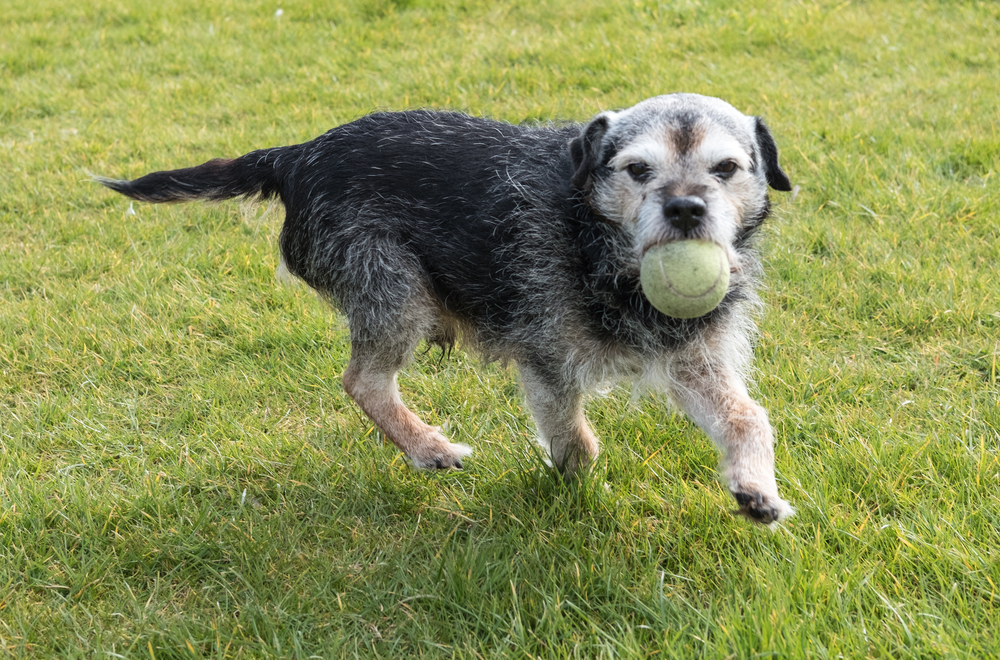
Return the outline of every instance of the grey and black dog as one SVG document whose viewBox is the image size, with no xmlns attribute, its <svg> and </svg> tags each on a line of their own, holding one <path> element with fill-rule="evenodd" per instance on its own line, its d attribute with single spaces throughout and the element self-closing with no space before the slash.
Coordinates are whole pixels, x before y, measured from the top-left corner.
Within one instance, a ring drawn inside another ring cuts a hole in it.
<svg viewBox="0 0 1000 660">
<path fill-rule="evenodd" d="M 748 396 L 745 380 L 751 358 L 760 264 L 754 248 L 758 230 L 770 211 L 767 189 L 791 190 L 771 134 L 761 119 L 744 115 L 722 100 L 687 93 L 655 97 L 618 112 L 602 112 L 584 126 L 518 126 L 454 113 L 423 111 L 371 114 L 302 144 L 255 151 L 233 160 L 216 159 L 196 167 L 149 174 L 131 182 L 99 178 L 101 184 L 137 200 L 162 202 L 254 196 L 280 198 L 287 212 L 280 238 L 281 265 L 347 314 L 353 351 L 343 379 L 345 390 L 416 468 L 460 468 L 470 448 L 449 442 L 439 429 L 425 424 L 401 402 L 395 378 L 422 339 L 449 347 L 459 339 L 489 359 L 509 359 L 518 365 L 542 443 L 557 468 L 570 475 L 592 463 L 600 447 L 584 416 L 585 396 L 603 384 L 621 380 L 663 389 L 724 451 L 724 477 L 743 514 L 758 522 L 774 522 L 793 513 L 780 497 L 774 475 L 773 433 L 765 411 Z M 720 306 L 701 318 L 683 320 L 665 316 L 650 305 L 640 290 L 639 265 L 645 250 L 661 242 L 687 238 L 707 239 L 726 247 L 732 268 L 730 288 Z"/>
</svg>

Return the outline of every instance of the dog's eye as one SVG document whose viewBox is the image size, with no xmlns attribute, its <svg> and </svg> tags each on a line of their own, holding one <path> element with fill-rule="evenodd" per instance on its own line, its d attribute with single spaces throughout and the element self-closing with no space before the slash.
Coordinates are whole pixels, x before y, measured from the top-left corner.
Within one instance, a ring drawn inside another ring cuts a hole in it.
<svg viewBox="0 0 1000 660">
<path fill-rule="evenodd" d="M 650 170 L 649 166 L 643 163 L 632 163 L 626 168 L 631 176 L 635 179 L 639 181 L 645 180 L 650 174 Z"/>
<path fill-rule="evenodd" d="M 711 173 L 727 178 L 736 172 L 738 166 L 736 162 L 732 160 L 725 160 L 715 165 Z"/>
</svg>

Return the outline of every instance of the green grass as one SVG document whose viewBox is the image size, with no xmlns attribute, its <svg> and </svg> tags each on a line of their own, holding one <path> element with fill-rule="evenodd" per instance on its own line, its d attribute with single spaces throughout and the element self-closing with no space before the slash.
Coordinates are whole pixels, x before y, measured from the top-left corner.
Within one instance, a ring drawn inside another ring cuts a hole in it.
<svg viewBox="0 0 1000 660">
<path fill-rule="evenodd" d="M 7 0 L 0 23 L 0 509 L 0 656 L 37 657 L 983 658 L 1000 656 L 1000 357 L 1000 6 L 993 2 L 536 0 L 497 4 L 466 0 L 378 0 L 257 2 Z M 575 119 L 675 89 L 716 95 L 769 120 L 799 195 L 778 194 L 766 252 L 768 279 L 755 391 L 776 426 L 778 483 L 799 514 L 774 533 L 728 515 L 734 506 L 715 475 L 717 455 L 702 433 L 655 398 L 634 403 L 622 388 L 588 406 L 605 450 L 589 480 L 566 486 L 541 466 L 513 371 L 463 354 L 420 356 L 400 380 L 411 406 L 477 451 L 459 474 L 414 473 L 345 396 L 338 382 L 348 354 L 345 324 L 305 290 L 274 282 L 280 209 L 229 204 L 156 207 L 130 203 L 88 182 L 88 172 L 125 177 L 303 140 L 376 108 L 449 107 L 512 121 Z"/>
</svg>

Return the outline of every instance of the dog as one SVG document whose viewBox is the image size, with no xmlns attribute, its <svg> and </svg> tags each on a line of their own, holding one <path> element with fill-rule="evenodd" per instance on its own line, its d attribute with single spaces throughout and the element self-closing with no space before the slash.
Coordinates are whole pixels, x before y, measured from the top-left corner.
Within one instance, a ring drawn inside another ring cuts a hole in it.
<svg viewBox="0 0 1000 660">
<path fill-rule="evenodd" d="M 459 340 L 485 357 L 516 363 L 543 447 L 555 467 L 570 477 L 594 462 L 600 446 L 583 413 L 586 395 L 606 383 L 624 380 L 661 389 L 714 440 L 723 453 L 722 475 L 742 514 L 761 523 L 780 521 L 794 511 L 779 495 L 774 473 L 773 433 L 765 410 L 750 397 L 745 384 L 752 354 L 761 266 L 754 247 L 770 210 L 768 190 L 790 191 L 772 135 L 762 119 L 745 115 L 720 99 L 681 93 L 650 98 L 624 110 L 602 112 L 584 125 L 515 125 L 457 113 L 420 110 L 369 114 L 302 144 L 258 150 L 234 159 L 215 159 L 195 167 L 148 174 L 132 181 L 96 178 L 99 183 L 136 200 L 156 203 L 243 197 L 280 198 L 287 213 L 280 235 L 281 268 L 304 282 L 347 315 L 352 353 L 341 382 L 349 395 L 416 468 L 461 468 L 471 448 L 450 442 L 438 428 L 427 425 L 402 403 L 395 377 L 422 340 L 450 349 Z M 645 251 L 662 242 L 695 238 L 723 245 L 731 265 L 730 286 L 719 306 L 700 318 L 676 319 L 658 312 L 643 295 L 638 271 Z"/>
</svg>

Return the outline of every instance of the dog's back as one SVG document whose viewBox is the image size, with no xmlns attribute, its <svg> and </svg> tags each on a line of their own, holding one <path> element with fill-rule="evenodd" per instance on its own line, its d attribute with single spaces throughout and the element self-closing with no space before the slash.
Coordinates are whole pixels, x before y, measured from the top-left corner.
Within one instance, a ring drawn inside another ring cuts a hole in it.
<svg viewBox="0 0 1000 660">
<path fill-rule="evenodd" d="M 490 197 L 493 186 L 506 183 L 522 188 L 533 181 L 516 181 L 506 170 L 533 161 L 552 171 L 552 179 L 568 183 L 568 142 L 579 129 L 573 126 L 557 129 L 524 127 L 452 112 L 410 111 L 374 113 L 333 129 L 311 141 L 300 144 L 256 150 L 234 159 L 217 158 L 193 167 L 151 173 L 130 181 L 94 176 L 95 181 L 133 199 L 155 203 L 226 199 L 243 196 L 280 197 L 286 207 L 296 209 L 313 201 L 320 194 L 329 201 L 345 201 L 373 193 L 382 198 L 389 190 L 393 199 L 430 207 L 448 217 L 467 218 L 483 215 L 482 201 Z"/>
</svg>

